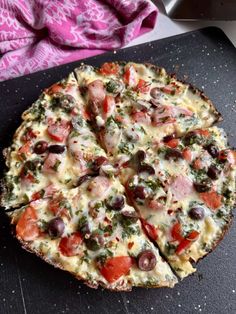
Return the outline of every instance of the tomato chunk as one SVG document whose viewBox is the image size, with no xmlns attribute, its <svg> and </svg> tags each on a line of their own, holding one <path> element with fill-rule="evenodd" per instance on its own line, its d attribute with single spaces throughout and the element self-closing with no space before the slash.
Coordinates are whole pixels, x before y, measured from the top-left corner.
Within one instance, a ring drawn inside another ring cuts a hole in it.
<svg viewBox="0 0 236 314">
<path fill-rule="evenodd" d="M 99 71 L 102 75 L 113 75 L 111 74 L 115 75 L 118 74 L 119 70 L 120 70 L 120 66 L 116 63 L 112 62 L 108 62 L 104 63 L 101 67 Z"/>
<path fill-rule="evenodd" d="M 191 244 L 192 242 L 187 239 L 183 239 L 179 244 L 176 249 L 176 251 L 175 251 L 177 255 L 181 255 Z"/>
<path fill-rule="evenodd" d="M 182 235 L 182 231 L 181 224 L 178 222 L 176 222 L 173 226 L 171 230 L 171 235 L 174 240 L 179 241 L 181 241 L 185 238 Z"/>
<path fill-rule="evenodd" d="M 22 141 L 26 142 L 31 141 L 31 140 L 36 138 L 38 133 L 40 132 L 34 131 L 33 132 L 32 128 L 27 128 L 21 139 L 22 139 Z"/>
<path fill-rule="evenodd" d="M 226 161 L 226 160 L 232 165 L 236 165 L 236 151 L 227 149 L 228 150 L 224 150 L 220 151 L 218 158 L 222 161 Z"/>
<path fill-rule="evenodd" d="M 82 242 L 82 237 L 80 233 L 78 232 L 76 232 L 71 235 L 67 237 L 63 237 L 60 241 L 59 245 L 59 249 L 62 255 L 69 257 L 78 255 L 81 251 L 81 249 L 80 245 Z"/>
<path fill-rule="evenodd" d="M 222 196 L 218 194 L 218 193 L 212 190 L 212 191 L 200 193 L 200 196 L 201 198 L 208 207 L 214 210 L 215 210 L 221 207 L 222 201 Z"/>
<path fill-rule="evenodd" d="M 210 132 L 207 130 L 201 129 L 197 129 L 199 130 L 195 130 L 195 134 L 196 133 L 203 136 L 204 137 L 209 137 L 210 136 Z"/>
<path fill-rule="evenodd" d="M 112 283 L 119 279 L 121 276 L 126 275 L 129 271 L 131 267 L 133 262 L 131 257 L 127 256 L 117 256 L 119 257 L 115 257 L 107 259 L 105 263 L 101 269 L 100 270 L 101 273 L 106 280 L 110 283 Z"/>
<path fill-rule="evenodd" d="M 139 79 L 137 86 L 135 88 L 136 91 L 143 93 L 148 93 L 150 89 L 150 84 L 144 80 L 143 79 Z"/>
<path fill-rule="evenodd" d="M 187 237 L 182 240 L 177 247 L 175 252 L 176 252 L 177 255 L 181 255 L 186 249 L 190 247 L 193 242 L 193 241 L 197 240 L 197 239 L 199 236 L 199 232 L 194 230 L 190 232 L 187 236 Z"/>
<path fill-rule="evenodd" d="M 62 121 L 53 123 L 48 126 L 47 131 L 50 138 L 58 142 L 64 142 L 67 137 L 68 137 L 70 130 L 70 126 L 68 122 L 64 120 Z"/>
<path fill-rule="evenodd" d="M 193 168 L 197 170 L 203 169 L 204 167 L 204 165 L 200 158 L 196 158 L 193 163 Z"/>
<path fill-rule="evenodd" d="M 27 156 L 30 156 L 31 154 L 30 150 L 31 142 L 30 141 L 26 142 L 23 146 L 22 145 L 19 149 L 17 153 L 18 157 L 22 160 L 25 160 Z"/>
<path fill-rule="evenodd" d="M 49 95 L 51 95 L 55 93 L 61 92 L 63 89 L 62 85 L 60 83 L 56 83 L 54 84 L 49 88 L 45 90 Z"/>
<path fill-rule="evenodd" d="M 198 238 L 200 233 L 198 231 L 194 230 L 190 232 L 186 237 L 186 239 L 188 239 L 190 241 L 194 241 Z"/>
<path fill-rule="evenodd" d="M 103 111 L 105 116 L 109 116 L 107 115 L 110 114 L 114 111 L 115 107 L 115 101 L 114 97 L 110 95 L 106 95 L 106 96 L 103 102 Z"/>
<path fill-rule="evenodd" d="M 125 72 L 123 78 L 125 83 L 130 86 L 133 87 L 137 85 L 138 83 L 138 79 L 136 71 L 134 67 L 134 66 L 131 65 Z"/>
<path fill-rule="evenodd" d="M 37 215 L 35 210 L 32 206 L 28 206 L 23 213 L 20 218 L 16 226 L 16 233 L 22 240 L 27 241 L 32 241 L 36 239 L 39 236 L 40 232 L 39 228 L 37 225 Z"/>
<path fill-rule="evenodd" d="M 153 240 L 157 240 L 158 236 L 157 229 L 151 224 L 146 221 L 147 220 L 141 219 L 142 226 L 144 231 L 147 235 L 149 237 Z"/>
<path fill-rule="evenodd" d="M 171 148 L 176 148 L 179 144 L 179 140 L 177 139 L 172 139 L 166 143 L 164 144 Z"/>
<path fill-rule="evenodd" d="M 188 148 L 184 148 L 184 150 L 182 152 L 183 157 L 186 161 L 191 162 L 192 160 L 192 153 L 190 149 Z"/>
</svg>

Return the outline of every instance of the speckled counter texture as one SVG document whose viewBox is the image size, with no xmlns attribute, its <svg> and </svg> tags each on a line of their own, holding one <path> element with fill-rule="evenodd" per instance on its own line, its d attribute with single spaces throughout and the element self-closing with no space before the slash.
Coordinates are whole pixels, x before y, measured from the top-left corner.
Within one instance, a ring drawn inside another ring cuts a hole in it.
<svg viewBox="0 0 236 314">
<path fill-rule="evenodd" d="M 235 221 L 229 232 L 214 252 L 197 264 L 198 272 L 181 282 L 173 289 L 154 289 L 150 290 L 138 288 L 129 293 L 114 293 L 100 289 L 92 290 L 62 271 L 55 269 L 28 252 L 22 250 L 17 242 L 11 235 L 9 226 L 5 215 L 1 211 L 0 218 L 0 314 L 48 314 L 68 313 L 72 314 L 89 313 L 109 314 L 122 313 L 159 313 L 181 313 L 236 314 L 236 226 Z M 203 30 L 189 33 L 106 54 L 86 60 L 89 64 L 98 65 L 105 61 L 118 60 L 141 62 L 150 62 L 164 67 L 171 73 L 176 72 L 179 79 L 185 79 L 205 91 L 225 118 L 222 124 L 229 135 L 230 144 L 236 147 L 236 50 L 223 33 L 218 28 L 208 28 Z M 76 62 L 42 72 L 0 83 L 0 149 L 10 144 L 11 137 L 14 131 L 20 123 L 20 115 L 38 96 L 41 90 L 67 75 L 73 69 L 81 63 Z M 1 169 L 3 169 L 3 160 L 1 156 Z"/>
</svg>

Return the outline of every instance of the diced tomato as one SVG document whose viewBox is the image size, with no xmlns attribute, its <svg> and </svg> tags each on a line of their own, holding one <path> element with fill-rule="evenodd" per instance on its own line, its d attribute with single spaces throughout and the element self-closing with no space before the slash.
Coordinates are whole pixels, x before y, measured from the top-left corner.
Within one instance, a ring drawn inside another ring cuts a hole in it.
<svg viewBox="0 0 236 314">
<path fill-rule="evenodd" d="M 144 80 L 143 79 L 139 79 L 137 86 L 135 88 L 136 91 L 143 93 L 148 93 L 150 89 L 150 84 Z"/>
<path fill-rule="evenodd" d="M 100 270 L 101 273 L 106 280 L 110 283 L 112 283 L 119 279 L 121 276 L 126 275 L 129 271 L 133 263 L 133 261 L 131 257 L 127 256 L 117 256 L 119 257 L 114 257 L 107 259 L 105 263 L 101 269 Z"/>
<path fill-rule="evenodd" d="M 183 157 L 186 161 L 191 162 L 192 160 L 192 152 L 191 151 L 187 146 L 182 152 Z"/>
<path fill-rule="evenodd" d="M 32 201 L 34 201 L 39 200 L 42 196 L 42 195 L 41 191 L 40 191 L 33 193 L 32 198 L 31 196 Z"/>
<path fill-rule="evenodd" d="M 63 121 L 53 123 L 48 126 L 47 131 L 50 138 L 58 142 L 64 142 L 68 136 L 70 131 L 70 125 L 67 121 L 63 120 Z"/>
<path fill-rule="evenodd" d="M 39 236 L 40 232 L 39 228 L 37 225 L 37 214 L 35 210 L 32 206 L 28 206 L 24 211 L 19 220 L 16 226 L 16 230 L 17 236 L 19 236 L 22 240 L 27 241 L 32 241 L 36 239 Z"/>
<path fill-rule="evenodd" d="M 131 87 L 135 87 L 138 83 L 138 78 L 137 73 L 134 67 L 134 66 L 131 65 L 125 72 L 123 78 L 125 83 Z"/>
<path fill-rule="evenodd" d="M 186 239 L 191 240 L 189 241 L 194 241 L 199 237 L 200 233 L 198 231 L 194 230 L 190 232 L 186 237 Z"/>
<path fill-rule="evenodd" d="M 115 102 L 114 97 L 110 95 L 106 95 L 106 96 L 103 102 L 103 111 L 105 115 L 106 116 L 114 111 L 115 107 Z"/>
<path fill-rule="evenodd" d="M 146 221 L 147 220 L 141 219 L 142 226 L 144 231 L 147 235 L 148 236 L 153 240 L 157 240 L 158 236 L 157 229 L 151 224 Z"/>
<path fill-rule="evenodd" d="M 22 183 L 28 184 L 36 182 L 35 181 L 35 177 L 30 173 L 25 173 L 23 172 L 25 171 L 21 172 L 20 176 L 22 180 Z"/>
<path fill-rule="evenodd" d="M 199 232 L 198 232 L 194 230 L 195 231 L 191 231 L 187 236 L 187 237 L 182 240 L 177 247 L 175 252 L 176 252 L 177 255 L 181 255 L 186 249 L 190 247 L 193 242 L 199 237 Z"/>
<path fill-rule="evenodd" d="M 50 95 L 56 93 L 61 92 L 63 89 L 62 85 L 60 83 L 56 83 L 54 84 L 49 88 L 45 90 L 47 94 L 48 93 Z"/>
<path fill-rule="evenodd" d="M 172 139 L 166 143 L 164 144 L 171 148 L 176 148 L 179 144 L 179 140 L 177 139 Z"/>
<path fill-rule="evenodd" d="M 175 94 L 175 90 L 172 86 L 168 85 L 170 86 L 167 85 L 167 86 L 161 88 L 161 91 L 167 94 L 174 95 Z"/>
<path fill-rule="evenodd" d="M 17 153 L 17 154 L 21 160 L 25 160 L 27 156 L 30 156 L 31 154 L 30 150 L 31 142 L 30 141 L 26 142 L 23 146 L 22 145 L 19 149 Z"/>
<path fill-rule="evenodd" d="M 173 226 L 171 230 L 171 235 L 174 240 L 179 241 L 181 241 L 185 238 L 182 235 L 182 231 L 181 224 L 178 222 L 176 222 Z"/>
<path fill-rule="evenodd" d="M 101 66 L 101 67 L 99 71 L 102 75 L 114 75 L 118 74 L 120 70 L 120 66 L 116 63 L 112 62 L 107 62 L 105 63 Z"/>
<path fill-rule="evenodd" d="M 37 131 L 33 131 L 32 128 L 28 128 L 28 130 L 27 128 L 24 134 L 23 134 L 21 139 L 23 140 L 21 141 L 27 142 L 31 141 L 33 139 L 38 137 L 36 136 L 40 133 Z"/>
<path fill-rule="evenodd" d="M 78 255 L 81 251 L 81 247 L 80 245 L 82 242 L 82 237 L 80 233 L 78 232 L 76 232 L 71 235 L 67 237 L 63 237 L 60 241 L 59 245 L 59 249 L 62 255 L 69 257 Z"/>
<path fill-rule="evenodd" d="M 210 132 L 207 130 L 201 129 L 197 129 L 199 130 L 195 130 L 195 134 L 196 133 L 203 136 L 204 137 L 209 137 L 210 136 Z"/>
<path fill-rule="evenodd" d="M 200 193 L 200 197 L 208 207 L 214 210 L 215 210 L 221 207 L 222 201 L 222 195 L 219 195 L 216 191 L 212 190 L 212 191 Z"/>
<path fill-rule="evenodd" d="M 224 150 L 220 151 L 218 158 L 218 159 L 222 161 L 226 161 L 227 160 L 230 164 L 235 165 L 236 165 L 236 152 L 232 150 L 226 149 L 228 150 Z"/>
<path fill-rule="evenodd" d="M 89 120 L 90 122 L 91 118 L 91 115 L 89 111 L 85 109 L 82 110 L 82 115 L 85 120 Z"/>
<path fill-rule="evenodd" d="M 178 255 L 181 255 L 189 246 L 190 248 L 190 246 L 192 242 L 187 239 L 183 239 L 179 244 L 176 249 L 175 253 Z"/>
<path fill-rule="evenodd" d="M 193 162 L 193 168 L 197 170 L 203 169 L 204 167 L 204 166 L 200 158 L 196 158 Z"/>
<path fill-rule="evenodd" d="M 153 199 L 148 202 L 148 207 L 154 210 L 159 210 L 163 209 L 163 204 L 157 200 Z"/>
</svg>

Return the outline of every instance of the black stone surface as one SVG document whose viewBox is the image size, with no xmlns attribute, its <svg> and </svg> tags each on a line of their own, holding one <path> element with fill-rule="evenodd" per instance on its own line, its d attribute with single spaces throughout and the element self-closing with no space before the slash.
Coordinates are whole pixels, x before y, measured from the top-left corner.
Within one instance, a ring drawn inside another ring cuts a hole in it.
<svg viewBox="0 0 236 314">
<path fill-rule="evenodd" d="M 1 210 L 0 215 L 0 314 L 7 314 L 41 314 L 68 313 L 72 314 L 87 313 L 159 313 L 215 313 L 236 313 L 236 223 L 232 227 L 217 249 L 199 263 L 197 272 L 180 283 L 173 289 L 155 289 L 149 290 L 135 287 L 131 293 L 118 293 L 106 291 L 101 289 L 95 290 L 90 289 L 66 273 L 50 266 L 35 256 L 21 249 L 16 240 L 12 237 L 7 219 Z M 86 60 L 88 64 L 97 65 L 103 62 L 113 60 L 126 60 L 140 62 L 147 61 L 164 67 L 170 72 L 176 72 L 178 77 L 194 84 L 205 91 L 223 115 L 224 119 L 222 125 L 229 134 L 230 143 L 236 147 L 235 131 L 236 119 L 236 50 L 221 30 L 217 28 L 207 28 L 202 30 L 192 32 L 181 35 L 102 55 Z M 38 96 L 41 90 L 65 76 L 81 62 L 75 62 L 69 64 L 0 83 L 0 150 L 9 145 L 14 131 L 20 123 L 20 115 Z M 3 158 L 1 157 L 1 169 L 3 169 Z"/>
</svg>

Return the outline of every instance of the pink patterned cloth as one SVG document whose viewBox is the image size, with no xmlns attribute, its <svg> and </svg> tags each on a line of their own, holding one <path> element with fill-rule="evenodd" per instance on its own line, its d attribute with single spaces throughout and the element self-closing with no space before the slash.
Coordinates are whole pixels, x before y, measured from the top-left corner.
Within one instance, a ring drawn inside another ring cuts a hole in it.
<svg viewBox="0 0 236 314">
<path fill-rule="evenodd" d="M 150 30 L 154 27 L 157 15 L 157 9 L 151 1 L 147 0 L 0 0 L 0 52 L 2 55 L 0 59 L 0 80 L 4 80 L 58 65 L 82 59 L 91 56 L 102 53 L 106 50 L 115 49 L 119 48 L 127 44 L 136 37 Z"/>
</svg>

